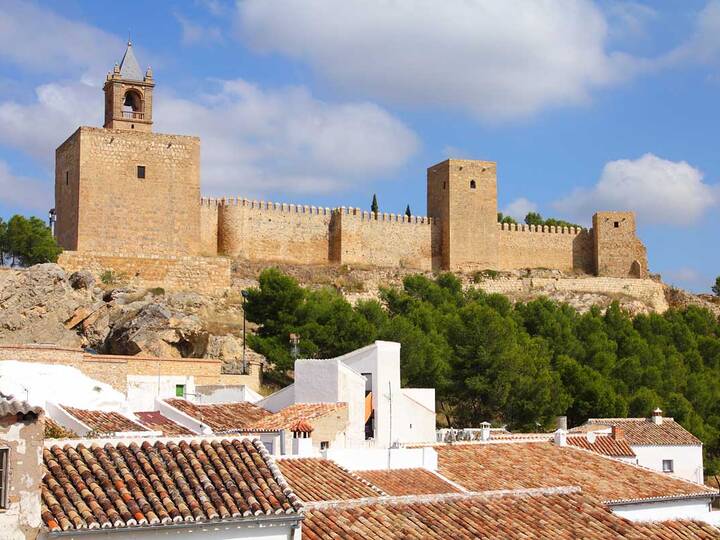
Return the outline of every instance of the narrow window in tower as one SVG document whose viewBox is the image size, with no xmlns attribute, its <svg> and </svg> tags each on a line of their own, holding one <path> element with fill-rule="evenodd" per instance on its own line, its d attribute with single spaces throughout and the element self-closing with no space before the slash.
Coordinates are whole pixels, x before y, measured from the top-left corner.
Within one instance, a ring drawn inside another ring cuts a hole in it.
<svg viewBox="0 0 720 540">
<path fill-rule="evenodd" d="M 145 166 L 139 165 L 137 167 L 137 177 L 140 179 L 145 179 L 146 175 L 146 170 Z"/>
<path fill-rule="evenodd" d="M 476 189 L 476 182 L 475 180 L 471 180 L 470 183 L 470 188 L 472 189 Z"/>
<path fill-rule="evenodd" d="M 614 223 L 614 228 L 619 228 L 619 223 L 620 222 L 616 221 Z"/>
<path fill-rule="evenodd" d="M 69 171 L 65 171 L 65 175 L 66 185 L 69 185 Z"/>
</svg>

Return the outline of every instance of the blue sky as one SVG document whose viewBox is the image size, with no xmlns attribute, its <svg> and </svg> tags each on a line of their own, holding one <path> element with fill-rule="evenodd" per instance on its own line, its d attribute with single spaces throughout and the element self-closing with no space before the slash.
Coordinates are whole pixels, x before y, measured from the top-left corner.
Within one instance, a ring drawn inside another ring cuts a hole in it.
<svg viewBox="0 0 720 540">
<path fill-rule="evenodd" d="M 402 212 L 409 203 L 415 215 L 425 213 L 425 168 L 448 157 L 474 158 L 498 161 L 499 208 L 520 218 L 529 210 L 588 224 L 594 210 L 630 209 L 637 212 L 641 238 L 648 247 L 650 267 L 667 281 L 696 291 L 707 291 L 720 269 L 717 234 L 720 227 L 720 156 L 717 146 L 720 117 L 720 0 L 631 2 L 575 0 L 341 0 L 201 0 L 182 2 L 106 2 L 71 0 L 36 2 L 1 1 L 0 13 L 0 216 L 18 213 L 44 215 L 52 205 L 53 150 L 80 125 L 100 125 L 103 105 L 101 88 L 106 72 L 121 58 L 129 31 L 142 67 L 152 66 L 156 83 L 154 118 L 156 130 L 201 135 L 203 193 L 328 206 L 368 206 L 374 192 L 385 212 Z"/>
</svg>

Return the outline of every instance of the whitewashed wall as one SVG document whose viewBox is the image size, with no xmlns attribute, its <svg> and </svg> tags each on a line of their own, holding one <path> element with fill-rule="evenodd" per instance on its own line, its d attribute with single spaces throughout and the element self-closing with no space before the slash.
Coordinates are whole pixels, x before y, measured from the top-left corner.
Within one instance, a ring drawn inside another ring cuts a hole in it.
<svg viewBox="0 0 720 540">
<path fill-rule="evenodd" d="M 262 518 L 253 522 L 241 525 L 229 523 L 207 523 L 202 525 L 182 527 L 166 526 L 151 528 L 143 528 L 135 527 L 124 529 L 110 530 L 105 533 L 97 531 L 98 534 L 88 536 L 87 531 L 83 534 L 62 536 L 63 539 L 85 540 L 96 536 L 104 538 L 119 539 L 148 540 L 195 538 L 201 538 L 205 540 L 300 540 L 300 529 L 295 530 L 291 521 L 277 522 L 272 525 L 262 523 Z M 54 538 L 43 531 L 38 538 L 42 540 Z"/>
<path fill-rule="evenodd" d="M 703 483 L 703 464 L 702 445 L 690 446 L 673 446 L 669 445 L 647 446 L 640 446 L 632 445 L 631 448 L 635 452 L 639 465 L 662 472 L 662 461 L 666 459 L 672 459 L 674 462 L 674 475 L 698 483 Z"/>
<path fill-rule="evenodd" d="M 375 448 L 331 448 L 326 451 L 320 452 L 322 456 L 332 460 L 347 469 L 356 471 L 367 470 L 422 468 L 437 471 L 437 451 L 432 447 L 423 447 L 421 448 L 395 448 L 391 449 Z"/>
<path fill-rule="evenodd" d="M 661 521 L 677 519 L 702 519 L 710 514 L 710 504 L 711 498 L 707 498 L 688 499 L 610 506 L 611 510 L 617 515 L 633 521 Z"/>
<path fill-rule="evenodd" d="M 154 410 L 155 398 L 163 399 L 176 397 L 176 385 L 184 385 L 186 394 L 190 397 L 194 397 L 195 391 L 195 382 L 193 376 L 174 376 L 162 375 L 158 376 L 138 375 L 127 375 L 127 400 L 132 411 L 150 411 Z"/>
</svg>

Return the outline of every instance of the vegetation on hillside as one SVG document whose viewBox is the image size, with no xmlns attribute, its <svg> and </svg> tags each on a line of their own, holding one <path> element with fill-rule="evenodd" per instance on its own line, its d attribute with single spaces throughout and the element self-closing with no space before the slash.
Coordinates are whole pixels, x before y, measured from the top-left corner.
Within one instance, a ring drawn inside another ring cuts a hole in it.
<svg viewBox="0 0 720 540">
<path fill-rule="evenodd" d="M 18 265 L 27 266 L 48 262 L 56 262 L 58 257 L 62 250 L 57 244 L 49 228 L 41 219 L 34 217 L 27 218 L 15 214 L 7 223 L 0 217 L 0 265 L 8 264 L 12 266 Z"/>
<path fill-rule="evenodd" d="M 382 289 L 379 301 L 363 301 L 352 307 L 341 295 L 331 289 L 309 290 L 274 268 L 262 272 L 258 288 L 250 289 L 246 309 L 247 319 L 259 325 L 258 334 L 248 337 L 250 346 L 275 364 L 274 376 L 281 380 L 292 366 L 288 334 L 300 334 L 300 357 L 334 357 L 380 339 L 400 342 L 403 385 L 436 388 L 439 409 L 450 426 L 475 426 L 487 420 L 517 429 L 534 430 L 552 427 L 555 415 L 567 415 L 572 426 L 593 417 L 647 416 L 657 405 L 704 441 L 707 454 L 706 468 L 712 473 L 720 468 L 720 322 L 708 311 L 695 307 L 631 318 L 615 304 L 602 313 L 596 308 L 583 315 L 566 305 L 543 299 L 512 305 L 503 295 L 487 294 L 475 288 L 464 290 L 456 277 L 445 273 L 432 280 L 418 275 L 406 277 L 403 287 Z"/>
<path fill-rule="evenodd" d="M 528 225 L 565 227 L 571 227 L 582 228 L 580 225 L 554 218 L 550 218 L 544 219 L 538 212 L 529 212 L 524 219 L 524 223 Z M 512 217 L 508 215 L 505 215 L 501 212 L 497 212 L 497 219 L 499 223 L 517 224 L 517 221 Z"/>
</svg>

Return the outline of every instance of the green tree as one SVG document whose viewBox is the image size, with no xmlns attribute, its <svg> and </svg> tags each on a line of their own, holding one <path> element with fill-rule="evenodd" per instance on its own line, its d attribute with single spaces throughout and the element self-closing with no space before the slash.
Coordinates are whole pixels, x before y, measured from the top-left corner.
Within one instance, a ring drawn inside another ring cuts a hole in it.
<svg viewBox="0 0 720 540">
<path fill-rule="evenodd" d="M 720 276 L 716 277 L 715 283 L 712 287 L 712 291 L 716 296 L 720 297 Z"/>
<path fill-rule="evenodd" d="M 497 214 L 498 222 L 500 223 L 517 224 L 517 222 L 513 217 L 509 216 L 505 216 L 502 212 L 498 212 Z"/>
<path fill-rule="evenodd" d="M 59 255 L 62 251 L 53 236 L 49 227 L 41 220 L 35 217 L 26 218 L 19 215 L 14 215 L 7 224 L 4 243 L 12 265 L 19 263 L 24 266 L 28 266 L 48 262 L 56 262 Z"/>
<path fill-rule="evenodd" d="M 409 204 L 406 207 L 405 214 L 409 219 L 412 215 L 411 210 Z"/>
<path fill-rule="evenodd" d="M 371 204 L 371 211 L 373 214 L 377 215 L 379 211 L 379 207 L 377 198 L 376 194 L 373 194 L 373 196 Z"/>
<path fill-rule="evenodd" d="M 524 220 L 526 224 L 531 225 L 543 225 L 544 223 L 542 216 L 536 212 L 529 212 L 526 216 Z"/>
<path fill-rule="evenodd" d="M 6 258 L 9 253 L 9 247 L 7 237 L 7 223 L 0 217 L 0 266 L 5 265 Z"/>
</svg>

